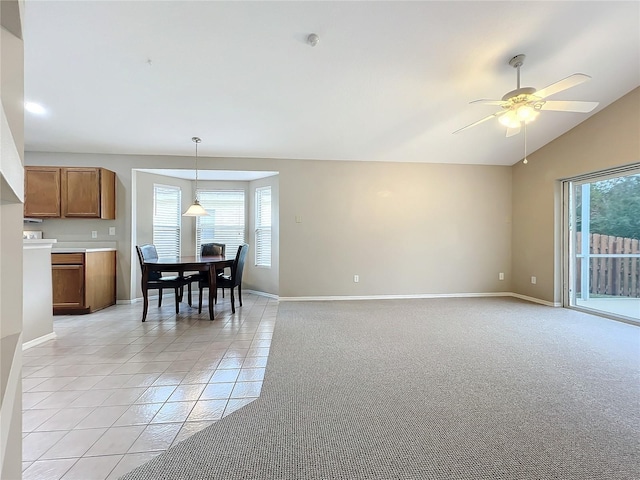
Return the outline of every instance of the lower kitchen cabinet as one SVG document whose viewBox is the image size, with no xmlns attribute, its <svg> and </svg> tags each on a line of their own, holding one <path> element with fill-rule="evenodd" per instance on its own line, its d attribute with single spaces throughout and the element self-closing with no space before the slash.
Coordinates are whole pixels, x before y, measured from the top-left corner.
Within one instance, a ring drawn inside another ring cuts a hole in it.
<svg viewBox="0 0 640 480">
<path fill-rule="evenodd" d="M 90 313 L 107 307 L 116 303 L 116 251 L 106 250 L 93 251 L 87 250 L 86 252 L 68 253 L 52 253 L 53 314 L 81 314 Z"/>
</svg>

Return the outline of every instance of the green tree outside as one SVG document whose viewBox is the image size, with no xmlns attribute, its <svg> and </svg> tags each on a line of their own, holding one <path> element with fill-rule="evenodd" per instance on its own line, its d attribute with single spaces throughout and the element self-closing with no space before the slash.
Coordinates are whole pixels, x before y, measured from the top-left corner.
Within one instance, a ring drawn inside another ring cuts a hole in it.
<svg viewBox="0 0 640 480">
<path fill-rule="evenodd" d="M 590 233 L 594 233 L 625 238 L 640 239 L 640 174 L 637 174 L 591 183 L 590 222 Z M 579 186 L 576 190 L 576 223 L 577 231 L 582 231 L 581 206 L 582 200 Z"/>
</svg>

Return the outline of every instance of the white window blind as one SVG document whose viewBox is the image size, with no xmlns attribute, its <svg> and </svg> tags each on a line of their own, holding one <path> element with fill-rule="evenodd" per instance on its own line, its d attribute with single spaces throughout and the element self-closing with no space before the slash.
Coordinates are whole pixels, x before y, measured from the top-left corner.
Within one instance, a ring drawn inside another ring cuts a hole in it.
<svg viewBox="0 0 640 480">
<path fill-rule="evenodd" d="M 271 203 L 271 186 L 261 187 L 256 189 L 256 207 L 255 230 L 255 266 L 271 267 L 271 218 L 272 214 Z"/>
<path fill-rule="evenodd" d="M 154 184 L 153 234 L 153 243 L 156 247 L 159 257 L 168 256 L 180 256 L 181 200 L 181 191 L 179 187 Z"/>
<path fill-rule="evenodd" d="M 199 190 L 198 195 L 200 203 L 208 212 L 208 216 L 197 217 L 196 226 L 196 251 L 200 252 L 202 244 L 212 242 L 225 244 L 225 255 L 227 259 L 235 258 L 239 246 L 245 242 L 245 196 L 243 190 Z"/>
</svg>

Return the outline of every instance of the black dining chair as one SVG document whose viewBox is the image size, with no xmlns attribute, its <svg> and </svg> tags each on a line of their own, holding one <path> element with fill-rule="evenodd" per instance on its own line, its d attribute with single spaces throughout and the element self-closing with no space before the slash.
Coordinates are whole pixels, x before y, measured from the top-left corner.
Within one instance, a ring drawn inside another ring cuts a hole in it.
<svg viewBox="0 0 640 480">
<path fill-rule="evenodd" d="M 216 275 L 216 284 L 217 288 L 229 288 L 231 292 L 231 297 L 232 313 L 235 313 L 235 303 L 234 288 L 238 287 L 238 297 L 240 306 L 242 306 L 241 285 L 244 266 L 247 253 L 249 248 L 249 244 L 243 244 L 239 246 L 234 262 L 231 267 L 231 274 L 227 276 L 228 275 Z M 201 313 L 202 307 L 203 289 L 209 285 L 207 280 L 199 280 L 199 313 Z M 209 292 L 209 300 L 210 302 L 213 296 L 214 303 L 216 299 L 216 292 Z"/>
<path fill-rule="evenodd" d="M 226 244 L 216 243 L 207 243 L 201 245 L 201 256 L 225 256 Z M 216 275 L 224 274 L 224 269 L 216 269 Z M 202 274 L 200 280 L 207 280 L 206 275 L 208 274 Z M 224 299 L 224 288 L 222 291 L 222 296 Z M 213 296 L 217 298 L 217 294 Z"/>
<path fill-rule="evenodd" d="M 189 304 L 191 304 L 191 286 L 192 278 L 180 276 L 163 276 L 161 272 L 157 271 L 148 271 L 146 283 L 145 280 L 145 269 L 149 268 L 145 265 L 145 261 L 154 261 L 158 259 L 158 255 L 155 245 L 151 244 L 144 244 L 146 245 L 136 246 L 136 249 L 140 264 L 142 273 L 143 313 L 142 322 L 145 322 L 148 310 L 148 289 L 159 289 L 158 307 L 162 307 L 163 289 L 172 288 L 175 293 L 175 306 L 176 314 L 179 314 L 179 304 L 182 299 L 184 286 L 187 285 L 189 290 Z"/>
</svg>

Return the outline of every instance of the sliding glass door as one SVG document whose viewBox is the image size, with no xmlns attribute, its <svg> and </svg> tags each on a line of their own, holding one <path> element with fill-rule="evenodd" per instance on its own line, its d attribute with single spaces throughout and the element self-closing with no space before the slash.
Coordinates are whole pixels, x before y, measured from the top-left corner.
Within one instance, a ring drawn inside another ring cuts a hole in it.
<svg viewBox="0 0 640 480">
<path fill-rule="evenodd" d="M 568 250 L 565 280 L 565 302 L 566 306 L 592 311 L 633 321 L 640 322 L 640 171 L 636 169 L 621 173 L 595 176 L 566 181 L 564 192 L 569 198 L 565 204 L 567 211 L 566 246 Z"/>
</svg>

